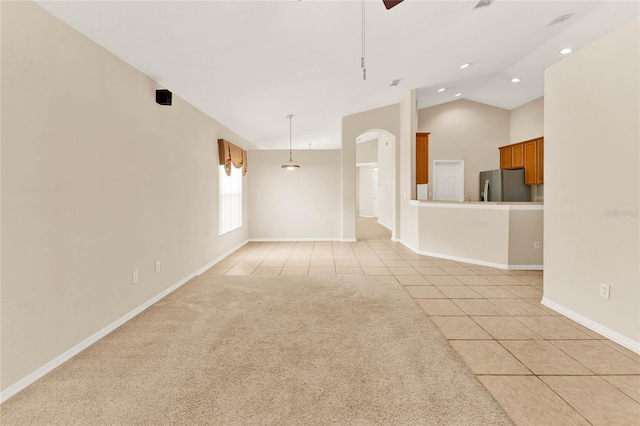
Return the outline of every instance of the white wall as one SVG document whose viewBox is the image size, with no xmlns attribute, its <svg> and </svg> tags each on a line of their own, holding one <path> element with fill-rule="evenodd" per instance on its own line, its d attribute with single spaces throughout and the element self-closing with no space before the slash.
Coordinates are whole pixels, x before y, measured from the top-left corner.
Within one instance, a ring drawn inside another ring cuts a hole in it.
<svg viewBox="0 0 640 426">
<path fill-rule="evenodd" d="M 433 160 L 465 160 L 465 184 L 464 193 L 472 200 L 479 201 L 479 172 L 499 168 L 499 147 L 510 144 L 510 114 L 507 110 L 467 100 L 458 100 L 432 107 L 422 109 L 418 111 L 418 132 L 431 132 L 429 139 L 429 158 L 430 162 L 429 175 L 429 191 L 433 192 L 431 184 L 433 183 Z"/>
<path fill-rule="evenodd" d="M 470 204 L 463 208 L 455 205 L 451 209 L 447 205 L 437 204 L 423 204 L 419 209 L 419 249 L 423 252 L 433 255 L 445 256 L 472 262 L 479 262 L 497 267 L 506 267 L 509 263 L 509 219 L 510 211 L 506 209 L 487 209 L 485 205 Z"/>
<path fill-rule="evenodd" d="M 217 189 L 217 138 L 223 138 L 246 148 L 249 143 L 173 94 L 173 106 L 165 107 L 155 104 L 156 82 L 128 65 L 31 2 L 2 2 L 2 121 L 1 294 L 1 386 L 3 390 L 176 283 L 248 239 L 247 226 L 218 238 Z M 132 285 L 132 270 L 139 270 L 139 283 Z M 154 273 L 155 261 L 161 261 L 161 273 Z"/>
<path fill-rule="evenodd" d="M 544 136 L 544 97 L 541 97 L 524 104 L 509 111 L 509 130 L 510 132 L 509 143 L 516 143 Z"/>
<path fill-rule="evenodd" d="M 543 265 L 543 254 L 544 240 L 543 236 L 544 222 L 544 216 L 543 211 L 537 210 L 511 210 L 509 217 L 509 265 Z M 539 248 L 535 248 L 536 241 Z"/>
<path fill-rule="evenodd" d="M 393 229 L 394 211 L 395 207 L 394 202 L 395 170 L 395 148 L 396 142 L 394 137 L 388 133 L 381 132 L 378 139 L 378 209 L 377 213 L 378 217 L 378 223 L 390 229 Z"/>
<path fill-rule="evenodd" d="M 545 303 L 619 342 L 640 352 L 639 200 L 640 92 L 640 45 L 639 40 L 640 22 L 636 20 L 579 50 L 547 69 L 545 73 L 545 167 L 544 262 L 545 266 L 544 287 Z M 611 285 L 610 301 L 599 295 L 600 282 Z"/>
<path fill-rule="evenodd" d="M 362 217 L 374 217 L 373 188 L 373 170 L 374 166 L 361 166 L 357 168 L 359 177 L 358 180 L 358 215 Z"/>
<path fill-rule="evenodd" d="M 249 152 L 250 168 L 248 175 L 249 187 L 249 235 L 251 239 L 340 240 L 341 222 L 340 200 L 341 196 L 341 150 L 307 150 L 293 151 L 293 158 L 302 168 L 293 171 L 282 169 L 281 165 L 288 159 L 288 151 L 276 150 L 253 150 Z"/>
<path fill-rule="evenodd" d="M 415 97 L 415 90 L 411 90 L 399 104 L 400 137 L 397 146 L 397 153 L 399 165 L 397 172 L 397 183 L 399 215 L 401 222 L 399 227 L 400 231 L 395 237 L 403 243 L 414 250 L 418 249 L 419 236 L 418 231 L 418 207 L 410 204 L 411 200 L 416 198 L 415 161 L 415 139 L 417 124 L 417 105 Z"/>
<path fill-rule="evenodd" d="M 526 211 L 519 208 L 523 206 L 494 205 L 481 203 L 456 204 L 425 202 L 419 204 L 419 249 L 422 254 L 453 259 L 470 263 L 508 269 L 540 269 L 542 264 L 542 249 L 534 249 L 534 242 L 541 242 L 543 234 L 543 210 L 541 205 L 531 205 Z"/>
<path fill-rule="evenodd" d="M 356 163 L 360 164 L 363 163 L 378 163 L 378 139 L 373 140 L 367 141 L 356 144 Z"/>
</svg>

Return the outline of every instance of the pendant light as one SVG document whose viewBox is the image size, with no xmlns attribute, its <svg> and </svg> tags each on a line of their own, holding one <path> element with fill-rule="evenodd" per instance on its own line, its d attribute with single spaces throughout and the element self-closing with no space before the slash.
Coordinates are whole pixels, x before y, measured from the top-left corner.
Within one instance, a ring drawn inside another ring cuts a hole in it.
<svg viewBox="0 0 640 426">
<path fill-rule="evenodd" d="M 292 119 L 293 115 L 288 115 L 287 118 L 289 119 L 290 123 L 290 156 L 289 161 L 288 161 L 281 166 L 283 168 L 289 170 L 294 170 L 300 168 L 300 165 L 296 163 L 292 160 Z"/>
</svg>

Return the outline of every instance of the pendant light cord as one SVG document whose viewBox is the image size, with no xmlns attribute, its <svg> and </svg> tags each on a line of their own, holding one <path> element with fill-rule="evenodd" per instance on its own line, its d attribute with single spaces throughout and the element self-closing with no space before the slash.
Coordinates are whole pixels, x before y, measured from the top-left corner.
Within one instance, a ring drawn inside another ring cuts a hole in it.
<svg viewBox="0 0 640 426">
<path fill-rule="evenodd" d="M 288 161 L 292 161 L 292 119 L 293 115 L 288 115 L 288 116 L 290 123 L 290 160 Z"/>
<path fill-rule="evenodd" d="M 362 40 L 362 44 L 361 67 L 363 71 L 363 80 L 366 80 L 366 76 L 365 55 L 365 5 L 365 0 L 362 0 L 362 34 L 361 32 Z"/>
<path fill-rule="evenodd" d="M 289 161 L 285 162 L 281 167 L 281 168 L 289 170 L 295 170 L 300 168 L 300 165 L 294 162 L 292 158 L 292 119 L 293 115 L 291 114 L 286 117 L 289 119 L 289 134 L 290 140 L 289 157 Z"/>
</svg>

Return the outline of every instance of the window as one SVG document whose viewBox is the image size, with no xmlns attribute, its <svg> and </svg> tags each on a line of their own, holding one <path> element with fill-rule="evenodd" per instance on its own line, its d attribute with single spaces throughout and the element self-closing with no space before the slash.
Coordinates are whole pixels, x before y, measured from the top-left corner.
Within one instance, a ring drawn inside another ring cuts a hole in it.
<svg viewBox="0 0 640 426">
<path fill-rule="evenodd" d="M 248 164 L 247 151 L 223 139 L 218 139 L 219 169 L 219 189 L 218 193 L 219 213 L 219 236 L 242 227 L 242 178 L 247 172 Z"/>
<path fill-rule="evenodd" d="M 219 166 L 219 235 L 225 234 L 242 226 L 242 182 L 243 172 L 242 168 L 231 167 L 231 174 L 229 177 L 225 171 L 225 165 Z"/>
</svg>

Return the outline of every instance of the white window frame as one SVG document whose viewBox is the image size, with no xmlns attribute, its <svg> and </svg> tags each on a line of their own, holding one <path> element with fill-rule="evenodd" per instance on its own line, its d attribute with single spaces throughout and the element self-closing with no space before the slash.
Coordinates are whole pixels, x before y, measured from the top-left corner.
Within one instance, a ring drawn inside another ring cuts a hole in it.
<svg viewBox="0 0 640 426">
<path fill-rule="evenodd" d="M 236 168 L 231 164 L 231 176 L 227 175 L 223 165 L 219 166 L 218 187 L 218 225 L 219 223 L 218 235 L 222 235 L 242 227 L 242 200 L 243 196 L 242 191 L 242 168 Z"/>
</svg>

